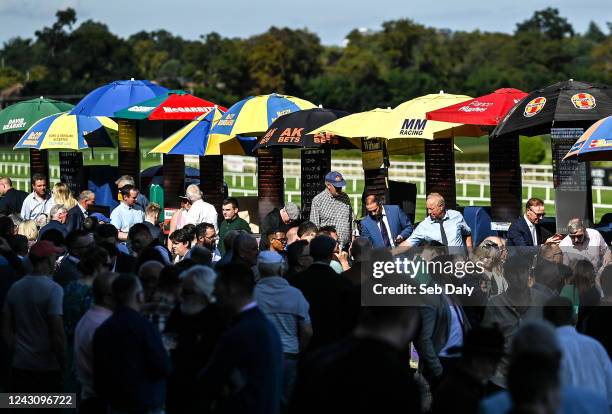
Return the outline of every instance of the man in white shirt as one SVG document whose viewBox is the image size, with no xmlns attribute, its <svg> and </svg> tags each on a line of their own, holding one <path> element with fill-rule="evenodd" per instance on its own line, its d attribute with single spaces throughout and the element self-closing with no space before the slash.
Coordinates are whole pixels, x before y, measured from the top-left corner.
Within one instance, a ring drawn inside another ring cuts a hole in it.
<svg viewBox="0 0 612 414">
<path fill-rule="evenodd" d="M 561 372 L 561 380 L 565 386 L 572 386 L 593 392 L 607 398 L 609 404 L 612 403 L 612 364 L 605 348 L 596 340 L 588 336 L 578 333 L 573 325 L 574 312 L 571 301 L 564 297 L 554 297 L 547 302 L 543 310 L 544 317 L 556 327 L 556 335 L 562 351 Z"/>
<path fill-rule="evenodd" d="M 104 273 L 95 277 L 93 284 L 93 292 L 94 304 L 83 316 L 78 323 L 75 330 L 74 349 L 75 366 L 77 377 L 81 385 L 81 399 L 80 410 L 90 412 L 100 412 L 93 409 L 105 406 L 98 400 L 94 389 L 93 376 L 93 351 L 92 347 L 94 334 L 96 330 L 112 313 L 112 307 L 113 305 L 111 288 L 113 280 L 117 277 L 117 273 Z M 86 411 L 85 407 L 91 408 Z"/>
<path fill-rule="evenodd" d="M 138 189 L 130 185 L 124 185 L 121 191 L 123 200 L 111 213 L 111 224 L 118 229 L 118 238 L 121 242 L 127 240 L 129 231 L 134 224 L 141 223 L 144 221 L 144 211 L 135 203 L 139 193 Z"/>
<path fill-rule="evenodd" d="M 213 224 L 216 233 L 218 233 L 217 212 L 212 204 L 207 203 L 202 200 L 202 193 L 196 184 L 190 184 L 186 190 L 186 196 L 191 203 L 191 206 L 187 212 L 186 217 L 188 223 L 196 225 L 204 222 Z"/>
<path fill-rule="evenodd" d="M 27 220 L 34 219 L 41 214 L 45 214 L 49 215 L 50 210 L 54 203 L 53 202 L 50 195 L 47 191 L 47 181 L 44 175 L 37 173 L 33 175 L 31 180 L 33 192 L 26 197 L 22 205 L 21 212 L 21 216 L 23 220 Z"/>
<path fill-rule="evenodd" d="M 579 218 L 572 218 L 568 224 L 568 234 L 559 244 L 564 254 L 564 264 L 568 265 L 577 260 L 587 260 L 592 263 L 597 273 L 608 264 L 612 263 L 612 254 L 603 237 L 598 231 L 594 229 L 586 228 L 583 221 Z"/>
</svg>

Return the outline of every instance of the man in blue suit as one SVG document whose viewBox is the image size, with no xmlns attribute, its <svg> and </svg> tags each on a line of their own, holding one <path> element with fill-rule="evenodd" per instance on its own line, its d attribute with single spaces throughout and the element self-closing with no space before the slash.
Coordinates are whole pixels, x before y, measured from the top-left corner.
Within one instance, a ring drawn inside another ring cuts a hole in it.
<svg viewBox="0 0 612 414">
<path fill-rule="evenodd" d="M 387 247 L 395 247 L 410 236 L 413 230 L 412 224 L 406 214 L 402 211 L 400 207 L 395 205 L 383 205 L 377 195 L 372 193 L 367 193 L 365 197 L 365 204 L 368 214 L 361 222 L 361 236 L 366 237 L 371 241 L 374 248 Z"/>
<path fill-rule="evenodd" d="M 545 215 L 545 211 L 544 202 L 538 198 L 532 198 L 527 201 L 526 206 L 525 214 L 514 222 L 510 227 L 507 234 L 507 246 L 538 246 L 546 243 L 559 241 L 550 236 L 553 235 L 539 224 Z"/>
</svg>

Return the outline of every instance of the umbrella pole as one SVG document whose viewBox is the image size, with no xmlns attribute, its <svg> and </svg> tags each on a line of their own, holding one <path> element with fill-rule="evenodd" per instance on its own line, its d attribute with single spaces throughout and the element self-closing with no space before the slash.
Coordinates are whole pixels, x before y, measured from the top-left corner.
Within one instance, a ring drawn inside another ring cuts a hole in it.
<svg viewBox="0 0 612 414">
<path fill-rule="evenodd" d="M 301 196 L 302 218 L 308 220 L 310 215 L 312 200 L 315 196 L 325 189 L 325 176 L 331 169 L 331 150 L 329 146 L 322 148 L 304 148 L 301 152 Z"/>
<path fill-rule="evenodd" d="M 41 174 L 45 176 L 47 181 L 47 188 L 50 188 L 49 165 L 48 150 L 44 150 L 30 149 L 30 171 L 31 177 L 35 174 Z M 26 192 L 29 192 L 30 188 L 26 188 Z"/>
<path fill-rule="evenodd" d="M 259 215 L 260 223 L 267 214 L 276 207 L 281 207 L 284 203 L 283 157 L 281 148 L 261 148 L 257 150 L 258 186 L 259 208 Z"/>
<path fill-rule="evenodd" d="M 179 196 L 184 194 L 185 186 L 185 168 L 184 155 L 178 154 L 163 154 L 163 177 L 164 199 L 164 208 L 180 208 L 180 203 Z M 179 121 L 164 121 L 162 127 L 163 139 L 167 138 L 179 129 L 184 126 L 185 122 Z"/>
<path fill-rule="evenodd" d="M 222 211 L 221 213 L 222 202 L 225 196 L 224 192 L 223 157 L 222 155 L 208 155 L 199 157 L 200 182 L 199 187 L 203 193 L 204 199 L 215 207 L 219 218 L 222 218 Z"/>
<path fill-rule="evenodd" d="M 520 160 L 519 138 L 518 135 L 512 135 L 493 138 L 489 138 L 490 186 L 491 212 L 492 223 L 497 223 L 497 228 L 505 228 L 518 217 L 522 216 L 522 178 Z"/>
<path fill-rule="evenodd" d="M 118 167 L 120 176 L 129 175 L 133 177 L 138 188 L 140 185 L 140 161 L 139 138 L 139 125 L 137 120 L 117 119 L 118 127 L 119 140 L 118 157 Z"/>
<path fill-rule="evenodd" d="M 442 138 L 444 139 L 425 140 L 425 166 L 426 188 L 427 195 L 433 192 L 441 194 L 445 200 L 446 208 L 451 209 L 456 209 L 456 186 L 454 152 L 454 138 Z"/>
</svg>

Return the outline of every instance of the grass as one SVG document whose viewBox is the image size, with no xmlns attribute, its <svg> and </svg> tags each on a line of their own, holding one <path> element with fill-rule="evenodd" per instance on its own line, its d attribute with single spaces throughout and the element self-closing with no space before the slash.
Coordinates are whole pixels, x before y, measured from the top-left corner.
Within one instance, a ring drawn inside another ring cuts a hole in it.
<svg viewBox="0 0 612 414">
<path fill-rule="evenodd" d="M 457 140 L 457 144 L 464 150 L 463 154 L 456 153 L 456 162 L 464 162 L 475 161 L 484 162 L 488 161 L 488 141 L 483 138 L 462 138 Z M 116 149 L 106 148 L 104 149 L 95 149 L 93 159 L 91 151 L 84 151 L 84 165 L 106 165 L 117 166 Z M 147 154 L 151 149 L 160 142 L 160 138 L 141 138 L 140 145 L 142 154 L 141 161 L 141 166 L 143 170 L 152 166 L 161 164 L 161 154 Z M 342 150 L 333 152 L 334 159 L 360 159 L 360 150 Z M 238 190 L 256 190 L 256 183 L 253 176 L 245 178 L 244 186 L 229 187 Z M 28 162 L 29 154 L 26 150 L 12 150 L 12 147 L 2 146 L 0 150 L 0 154 L 25 154 L 24 162 Z M 465 197 L 480 197 L 479 186 L 467 184 Z M 364 182 L 358 179 L 354 190 L 350 181 L 347 190 L 350 194 L 362 194 Z M 425 212 L 424 199 L 417 199 L 417 220 L 423 219 Z M 411 160 L 416 161 L 423 160 L 422 154 L 414 156 L 392 156 L 391 161 Z M 602 204 L 612 205 L 612 191 L 602 192 Z M 300 158 L 300 150 L 286 149 L 283 155 L 288 158 Z M 297 191 L 294 178 L 286 178 L 286 191 Z M 50 165 L 57 165 L 59 151 L 51 150 L 49 153 Z M 534 189 L 532 196 L 545 199 L 546 193 L 545 189 Z M 598 208 L 595 213 L 595 221 L 598 222 L 603 214 L 610 210 Z M 457 184 L 457 196 L 463 196 L 463 184 Z M 485 186 L 484 198 L 489 198 L 489 187 Z M 300 195 L 292 197 L 292 201 L 300 203 Z M 550 145 L 547 145 L 547 158 L 550 154 Z M 554 200 L 554 191 L 550 191 L 550 198 Z M 115 154 L 114 160 L 109 160 L 110 154 Z M 527 189 L 523 188 L 523 195 L 527 197 Z M 608 166 L 612 163 L 607 162 L 599 166 Z M 228 176 L 226 182 L 231 186 L 231 181 Z M 593 197 L 594 202 L 596 196 L 594 192 Z"/>
</svg>

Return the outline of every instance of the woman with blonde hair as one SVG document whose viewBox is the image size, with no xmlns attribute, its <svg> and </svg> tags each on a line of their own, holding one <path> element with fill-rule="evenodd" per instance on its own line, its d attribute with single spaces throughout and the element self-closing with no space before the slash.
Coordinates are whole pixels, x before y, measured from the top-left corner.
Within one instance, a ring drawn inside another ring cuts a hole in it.
<svg viewBox="0 0 612 414">
<path fill-rule="evenodd" d="M 38 237 L 38 232 L 39 234 L 38 228 L 34 220 L 23 220 L 18 226 L 17 230 L 17 234 L 25 236 L 28 240 L 28 248 L 35 243 Z"/>
<path fill-rule="evenodd" d="M 52 200 L 53 204 L 62 204 L 68 211 L 72 208 L 77 205 L 77 200 L 73 196 L 68 185 L 64 183 L 59 182 L 54 185 L 52 192 Z"/>
<path fill-rule="evenodd" d="M 508 284 L 503 275 L 503 267 L 504 257 L 502 247 L 498 245 L 495 241 L 489 240 L 485 240 L 474 250 L 472 261 L 479 264 L 484 271 L 481 280 L 481 289 L 487 293 L 489 297 L 499 295 L 507 290 Z"/>
</svg>

